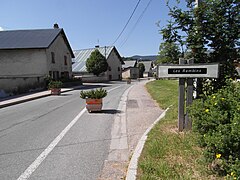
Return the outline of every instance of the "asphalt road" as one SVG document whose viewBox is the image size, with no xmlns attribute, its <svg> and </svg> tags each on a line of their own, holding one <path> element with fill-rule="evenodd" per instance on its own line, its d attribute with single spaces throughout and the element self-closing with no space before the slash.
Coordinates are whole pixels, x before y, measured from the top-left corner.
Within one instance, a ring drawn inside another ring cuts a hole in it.
<svg viewBox="0 0 240 180">
<path fill-rule="evenodd" d="M 79 98 L 79 94 L 80 90 L 76 90 L 64 93 L 60 96 L 51 96 L 0 109 L 0 180 L 25 179 L 50 179 L 93 180 L 97 178 L 103 167 L 104 162 L 107 158 L 109 152 L 111 136 L 111 131 L 114 118 L 118 112 L 117 108 L 121 97 L 124 92 L 129 86 L 124 83 L 114 82 L 116 83 L 103 85 L 105 89 L 110 90 L 107 97 L 104 98 L 104 104 L 102 113 L 93 113 L 89 114 L 85 109 L 85 101 Z M 85 88 L 92 88 L 90 85 Z"/>
</svg>

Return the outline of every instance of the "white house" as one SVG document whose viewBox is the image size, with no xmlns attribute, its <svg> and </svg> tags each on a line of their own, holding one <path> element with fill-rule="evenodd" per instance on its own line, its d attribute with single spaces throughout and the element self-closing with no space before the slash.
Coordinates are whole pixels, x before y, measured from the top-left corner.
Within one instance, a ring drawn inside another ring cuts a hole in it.
<svg viewBox="0 0 240 180">
<path fill-rule="evenodd" d="M 137 60 L 131 60 L 127 61 L 124 61 L 125 64 L 122 67 L 123 71 L 122 69 L 122 76 L 124 79 L 128 78 L 135 79 L 139 78 L 139 68 L 137 66 Z"/>
<path fill-rule="evenodd" d="M 153 61 L 145 60 L 147 61 L 141 61 L 137 62 L 140 63 L 144 64 L 145 70 L 143 74 L 143 77 L 152 77 L 153 75 Z"/>
<path fill-rule="evenodd" d="M 40 88 L 44 87 L 45 83 L 44 79 L 49 75 L 54 79 L 65 78 L 72 78 L 72 63 L 71 59 L 74 58 L 74 55 L 63 29 L 59 28 L 54 28 L 52 29 L 22 30 L 0 31 L 0 91 L 10 94 L 13 93 L 27 92 L 30 89 Z"/>
<path fill-rule="evenodd" d="M 115 46 L 108 46 L 102 47 L 96 46 L 95 48 L 76 50 L 74 52 L 75 57 L 76 58 L 72 59 L 73 63 L 72 69 L 75 76 L 81 76 L 83 82 L 93 82 L 102 81 L 117 80 L 121 80 L 122 78 L 122 64 L 124 64 L 124 63 L 120 55 Z M 108 65 L 109 66 L 107 71 L 100 76 L 99 77 L 93 76 L 93 74 L 88 73 L 86 67 L 86 62 L 87 60 L 95 49 L 98 49 L 101 54 L 106 57 Z"/>
</svg>

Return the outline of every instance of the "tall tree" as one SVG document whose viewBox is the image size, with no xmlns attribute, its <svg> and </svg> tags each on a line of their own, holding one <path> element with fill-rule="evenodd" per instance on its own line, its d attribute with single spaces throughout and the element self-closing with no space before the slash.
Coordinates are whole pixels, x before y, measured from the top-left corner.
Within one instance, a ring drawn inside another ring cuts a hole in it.
<svg viewBox="0 0 240 180">
<path fill-rule="evenodd" d="M 145 65 L 143 63 L 139 63 L 138 65 L 139 71 L 139 75 L 142 79 L 143 75 L 143 74 L 145 70 Z"/>
<path fill-rule="evenodd" d="M 98 49 L 96 49 L 96 50 L 92 52 L 89 58 L 87 59 L 86 64 L 87 71 L 90 73 L 92 73 L 97 76 L 98 76 L 103 72 L 107 71 L 108 67 L 108 64 L 106 58 L 100 53 Z"/>
<path fill-rule="evenodd" d="M 240 55 L 238 50 L 240 45 L 240 5 L 239 0 L 202 0 L 198 7 L 194 7 L 194 0 L 186 0 L 186 8 L 183 10 L 177 6 L 171 7 L 167 4 L 169 8 L 169 14 L 172 20 L 163 28 L 160 31 L 165 41 L 170 43 L 174 42 L 184 46 L 186 51 L 192 52 L 192 56 L 194 57 L 195 63 L 218 62 L 221 64 L 221 71 L 219 79 L 212 79 L 211 83 L 211 91 L 214 91 L 222 87 L 225 83 L 226 76 L 234 76 L 233 61 L 240 58 Z M 205 90 L 209 92 L 209 89 Z"/>
<path fill-rule="evenodd" d="M 179 58 L 181 55 L 179 48 L 174 42 L 170 43 L 171 42 L 164 42 L 160 44 L 158 59 L 157 58 L 157 63 L 170 63 L 177 64 L 179 60 Z"/>
</svg>

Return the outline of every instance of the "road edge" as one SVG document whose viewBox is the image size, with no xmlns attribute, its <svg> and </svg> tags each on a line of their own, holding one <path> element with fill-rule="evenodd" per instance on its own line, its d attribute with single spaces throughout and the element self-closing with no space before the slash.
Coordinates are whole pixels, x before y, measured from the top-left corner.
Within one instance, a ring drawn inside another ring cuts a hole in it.
<svg viewBox="0 0 240 180">
<path fill-rule="evenodd" d="M 129 164 L 126 177 L 126 180 L 135 180 L 137 175 L 138 160 L 140 156 L 143 149 L 145 143 L 147 139 L 148 134 L 155 125 L 164 117 L 165 117 L 166 113 L 169 109 L 172 106 L 169 106 L 154 122 L 154 123 L 150 125 L 150 126 L 145 132 L 139 141 L 135 149 Z"/>
</svg>

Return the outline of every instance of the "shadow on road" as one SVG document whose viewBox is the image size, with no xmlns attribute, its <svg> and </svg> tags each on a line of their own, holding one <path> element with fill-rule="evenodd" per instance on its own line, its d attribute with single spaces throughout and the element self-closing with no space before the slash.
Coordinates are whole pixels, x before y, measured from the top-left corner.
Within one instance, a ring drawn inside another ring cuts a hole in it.
<svg viewBox="0 0 240 180">
<path fill-rule="evenodd" d="M 97 113 L 110 114 L 117 114 L 122 112 L 120 110 L 112 109 L 104 109 L 98 112 L 91 112 L 93 113 Z"/>
<path fill-rule="evenodd" d="M 58 96 L 71 96 L 73 94 L 68 94 L 70 93 L 66 94 L 62 94 L 62 93 Z"/>
</svg>

